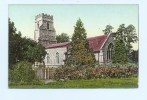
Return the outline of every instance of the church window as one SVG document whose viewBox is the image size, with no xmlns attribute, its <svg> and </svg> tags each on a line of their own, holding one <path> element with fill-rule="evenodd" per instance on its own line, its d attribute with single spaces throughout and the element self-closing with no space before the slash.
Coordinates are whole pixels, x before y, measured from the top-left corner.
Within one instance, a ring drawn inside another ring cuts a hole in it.
<svg viewBox="0 0 147 100">
<path fill-rule="evenodd" d="M 39 29 L 39 23 L 37 24 L 38 26 Z"/>
<path fill-rule="evenodd" d="M 50 57 L 48 53 L 47 54 L 47 63 L 50 63 Z"/>
<path fill-rule="evenodd" d="M 49 29 L 49 23 L 47 23 L 47 29 Z"/>
<path fill-rule="evenodd" d="M 56 63 L 59 64 L 59 53 L 57 51 L 56 56 Z"/>
<path fill-rule="evenodd" d="M 111 42 L 108 47 L 107 54 L 107 60 L 111 60 L 112 58 L 113 45 Z"/>
</svg>

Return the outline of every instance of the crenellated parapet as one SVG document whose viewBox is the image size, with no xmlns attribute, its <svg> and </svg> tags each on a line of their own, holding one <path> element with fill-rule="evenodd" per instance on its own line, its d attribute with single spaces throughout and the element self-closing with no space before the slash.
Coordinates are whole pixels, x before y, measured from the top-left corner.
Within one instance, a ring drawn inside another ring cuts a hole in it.
<svg viewBox="0 0 147 100">
<path fill-rule="evenodd" d="M 40 15 L 39 13 L 36 17 L 35 15 L 35 19 L 41 18 L 45 19 L 49 19 L 53 20 L 53 16 L 51 15 L 46 14 L 42 13 Z"/>
</svg>

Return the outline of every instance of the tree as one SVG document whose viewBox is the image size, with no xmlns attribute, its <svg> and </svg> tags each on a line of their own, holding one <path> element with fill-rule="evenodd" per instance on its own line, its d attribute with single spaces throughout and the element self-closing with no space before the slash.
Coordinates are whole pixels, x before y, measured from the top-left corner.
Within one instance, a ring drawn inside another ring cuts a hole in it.
<svg viewBox="0 0 147 100">
<path fill-rule="evenodd" d="M 111 25 L 107 25 L 105 29 L 103 31 L 105 35 L 111 33 L 112 33 L 112 29 L 114 29 Z"/>
<path fill-rule="evenodd" d="M 134 43 L 138 41 L 138 40 L 135 27 L 133 25 L 129 25 L 126 27 L 125 28 L 125 24 L 121 24 L 118 29 L 115 35 L 115 38 L 118 39 L 118 38 L 123 40 L 125 44 L 126 48 L 127 55 L 129 56 L 129 54 L 132 48 L 132 44 L 130 43 Z"/>
<path fill-rule="evenodd" d="M 17 34 L 16 31 L 16 29 L 14 25 L 14 21 L 13 23 L 9 18 L 9 67 L 13 67 L 11 66 L 14 65 L 19 59 L 19 57 L 23 56 L 19 53 L 21 53 L 20 41 L 21 43 L 21 34 Z"/>
<path fill-rule="evenodd" d="M 68 42 L 69 40 L 69 36 L 65 33 L 61 33 L 61 35 L 57 35 L 56 37 L 57 41 L 57 43 Z"/>
<path fill-rule="evenodd" d="M 33 62 L 37 61 L 41 62 L 44 58 L 46 54 L 45 48 L 40 44 L 39 44 L 33 40 L 30 39 L 25 37 L 21 37 L 21 32 L 16 33 L 16 29 L 14 25 L 14 22 L 11 22 L 9 18 L 9 68 L 12 69 L 13 69 L 13 66 L 17 63 L 21 61 L 25 61 L 27 60 L 28 62 L 35 63 Z"/>
<path fill-rule="evenodd" d="M 68 51 L 70 53 L 67 53 L 71 55 L 69 56 L 68 57 L 66 63 L 66 65 L 69 65 L 67 66 L 72 65 L 78 67 L 86 66 L 89 67 L 93 66 L 95 63 L 95 57 L 91 49 L 89 47 L 87 39 L 86 41 L 87 36 L 86 36 L 87 34 L 85 30 L 82 22 L 81 19 L 78 19 L 76 23 L 76 26 L 74 28 L 74 33 L 72 37 L 72 41 L 70 45 L 70 47 Z"/>
<path fill-rule="evenodd" d="M 24 52 L 24 56 L 26 60 L 32 63 L 37 62 L 42 62 L 44 60 L 46 53 L 45 48 L 40 44 L 35 44 L 35 46 L 28 45 L 27 49 L 28 50 Z"/>
<path fill-rule="evenodd" d="M 128 60 L 127 53 L 126 54 L 126 49 L 124 41 L 121 39 L 117 39 L 119 40 L 115 40 L 114 53 L 113 51 L 112 59 L 113 63 L 115 63 L 126 64 Z"/>
<path fill-rule="evenodd" d="M 138 63 L 138 50 L 133 50 L 130 54 L 131 58 L 130 58 L 132 62 Z"/>
</svg>

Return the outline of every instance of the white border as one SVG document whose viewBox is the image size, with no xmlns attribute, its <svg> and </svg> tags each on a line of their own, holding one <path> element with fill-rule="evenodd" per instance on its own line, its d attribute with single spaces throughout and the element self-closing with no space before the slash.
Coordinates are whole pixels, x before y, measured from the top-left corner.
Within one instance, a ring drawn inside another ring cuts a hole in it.
<svg viewBox="0 0 147 100">
<path fill-rule="evenodd" d="M 147 94 L 146 96 L 147 90 L 147 68 L 146 59 L 147 45 L 146 47 L 147 39 L 147 34 L 146 29 L 147 17 L 146 13 L 147 5 L 147 1 L 145 0 L 104 0 L 71 0 L 73 1 L 67 0 L 22 0 L 24 1 L 18 0 L 10 0 L 8 1 L 4 0 L 0 2 L 0 23 L 0 37 L 1 35 L 0 44 L 0 99 L 3 100 L 40 100 L 44 99 L 49 100 L 101 100 L 147 100 Z M 139 88 L 137 89 L 8 89 L 8 38 L 8 4 L 139 4 Z"/>
</svg>

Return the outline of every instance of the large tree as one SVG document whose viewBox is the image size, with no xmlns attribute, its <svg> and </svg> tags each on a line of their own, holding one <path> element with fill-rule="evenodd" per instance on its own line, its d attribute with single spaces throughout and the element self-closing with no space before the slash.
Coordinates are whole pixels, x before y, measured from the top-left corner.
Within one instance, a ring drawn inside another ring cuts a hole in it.
<svg viewBox="0 0 147 100">
<path fill-rule="evenodd" d="M 118 39 L 116 40 L 115 40 L 114 53 L 113 51 L 112 59 L 113 63 L 126 64 L 128 60 L 127 54 L 126 51 L 126 47 L 124 41 L 122 39 Z"/>
<path fill-rule="evenodd" d="M 76 23 L 76 26 L 74 28 L 74 33 L 72 37 L 72 43 L 71 41 L 70 47 L 68 51 L 69 53 L 67 54 L 70 54 L 67 59 L 66 64 L 68 65 L 72 65 L 78 67 L 86 66 L 87 67 L 92 67 L 95 63 L 95 57 L 92 51 L 89 47 L 88 42 L 86 39 L 87 38 L 87 34 L 85 30 L 82 22 L 81 19 L 78 19 Z"/>
<path fill-rule="evenodd" d="M 29 62 L 33 63 L 37 61 L 38 62 L 42 62 L 44 60 L 46 53 L 45 48 L 40 44 L 35 42 L 35 41 L 28 38 L 24 38 L 26 37 L 22 38 L 23 48 L 23 59 L 28 61 Z"/>
<path fill-rule="evenodd" d="M 21 34 L 17 34 L 16 31 L 16 29 L 14 25 L 14 22 L 10 21 L 10 18 L 9 21 L 9 66 L 11 66 L 15 64 L 20 58 L 21 56 L 22 58 L 21 51 L 22 53 L 20 45 L 21 41 Z"/>
<path fill-rule="evenodd" d="M 131 50 L 133 46 L 132 47 L 132 43 L 134 43 L 138 41 L 138 37 L 137 36 L 135 27 L 133 25 L 129 25 L 126 27 L 125 28 L 125 24 L 121 24 L 118 29 L 115 36 L 118 40 L 118 38 L 123 40 L 125 44 L 127 52 L 127 55 L 129 55 L 130 51 Z"/>
<path fill-rule="evenodd" d="M 61 33 L 61 34 L 56 36 L 57 43 L 68 42 L 69 40 L 69 36 L 65 33 Z"/>
<path fill-rule="evenodd" d="M 15 22 L 10 21 L 10 18 L 9 21 L 9 68 L 12 69 L 13 69 L 13 65 L 14 65 L 19 62 L 22 61 L 27 60 L 28 62 L 35 63 L 33 62 L 37 61 L 41 62 L 44 58 L 46 54 L 45 48 L 41 45 L 36 42 L 35 41 L 28 38 L 24 37 L 21 36 L 21 32 L 18 32 L 17 34 L 16 29 L 14 23 Z"/>
<path fill-rule="evenodd" d="M 113 27 L 111 25 L 107 25 L 105 29 L 103 31 L 105 35 L 111 33 L 112 33 L 112 31 Z"/>
</svg>

